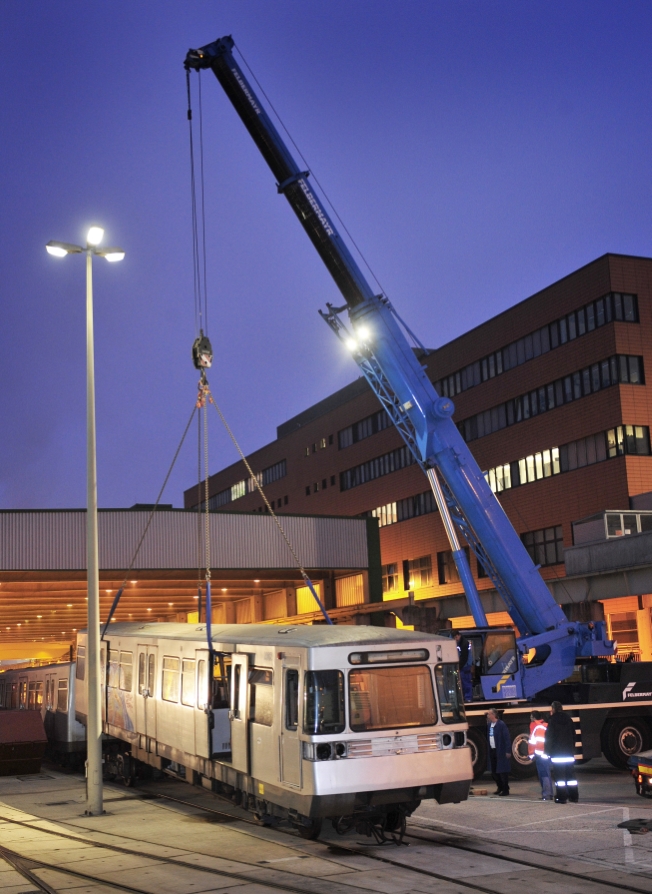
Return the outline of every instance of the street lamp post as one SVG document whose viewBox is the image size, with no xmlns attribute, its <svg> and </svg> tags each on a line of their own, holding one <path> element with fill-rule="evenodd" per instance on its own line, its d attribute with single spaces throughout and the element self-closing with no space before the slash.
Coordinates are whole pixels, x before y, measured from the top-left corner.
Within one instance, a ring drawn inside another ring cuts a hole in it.
<svg viewBox="0 0 652 894">
<path fill-rule="evenodd" d="M 92 255 L 104 256 L 108 262 L 121 261 L 126 253 L 120 248 L 99 249 L 104 233 L 102 228 L 93 226 L 89 229 L 85 247 L 51 240 L 46 246 L 48 253 L 56 257 L 62 257 L 74 253 L 86 253 L 86 330 L 87 376 L 87 572 L 88 586 L 86 675 L 87 703 L 87 815 L 99 815 L 103 814 L 101 691 L 99 576 L 97 509 L 96 438 L 95 413 L 93 302 L 92 277 Z"/>
</svg>

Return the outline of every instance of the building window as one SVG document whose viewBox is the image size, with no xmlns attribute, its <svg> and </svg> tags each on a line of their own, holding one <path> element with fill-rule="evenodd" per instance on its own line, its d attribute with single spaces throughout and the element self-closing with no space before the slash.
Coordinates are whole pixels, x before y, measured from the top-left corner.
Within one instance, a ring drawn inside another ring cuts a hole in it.
<svg viewBox="0 0 652 894">
<path fill-rule="evenodd" d="M 385 410 L 381 410 L 369 416 L 338 432 L 338 446 L 340 450 L 350 446 L 355 443 L 390 427 L 391 421 Z"/>
<path fill-rule="evenodd" d="M 431 490 L 413 496 L 361 513 L 361 517 L 378 517 L 380 527 L 392 524 L 437 511 L 436 503 Z"/>
<path fill-rule="evenodd" d="M 397 503 L 393 502 L 369 511 L 363 514 L 363 517 L 373 517 L 378 519 L 379 527 L 382 527 L 396 523 L 397 519 L 396 508 Z"/>
<path fill-rule="evenodd" d="M 306 496 L 310 496 L 311 492 L 311 489 L 309 485 L 305 487 L 305 494 Z"/>
<path fill-rule="evenodd" d="M 616 640 L 618 644 L 617 651 L 618 656 L 632 654 L 640 659 L 640 654 L 639 635 L 637 621 L 637 613 L 634 611 L 628 612 L 609 613 L 608 618 L 610 631 L 609 634 L 612 639 Z"/>
<path fill-rule="evenodd" d="M 331 475 L 330 478 L 330 484 L 331 486 L 335 486 L 336 481 L 336 477 L 335 475 Z"/>
<path fill-rule="evenodd" d="M 323 479 L 321 484 L 322 490 L 327 488 L 327 485 L 328 483 L 326 478 Z"/>
<path fill-rule="evenodd" d="M 460 581 L 459 573 L 451 550 L 437 552 L 438 581 L 440 585 L 451 583 L 456 583 Z M 469 547 L 464 548 L 467 561 L 469 561 Z"/>
<path fill-rule="evenodd" d="M 313 484 L 313 493 L 317 493 L 319 490 L 319 484 L 320 483 L 316 482 L 314 483 Z"/>
<path fill-rule="evenodd" d="M 408 447 L 404 446 L 340 473 L 340 490 L 345 491 L 414 464 L 416 461 Z"/>
<path fill-rule="evenodd" d="M 651 455 L 649 427 L 644 426 L 621 425 L 616 428 L 580 439 L 558 447 L 551 448 L 510 463 L 487 470 L 484 475 L 493 492 L 497 494 L 500 490 L 516 487 L 562 473 L 624 455 L 634 455 L 647 456 Z"/>
<path fill-rule="evenodd" d="M 522 534 L 521 539 L 535 565 L 546 566 L 563 563 L 564 559 L 563 534 L 562 526 L 561 525 Z"/>
<path fill-rule="evenodd" d="M 639 319 L 638 315 L 637 296 L 632 294 L 610 293 L 549 324 L 493 353 L 434 383 L 435 388 L 440 395 L 451 397 L 492 378 L 598 328 L 614 321 L 637 323 Z"/>
<path fill-rule="evenodd" d="M 644 385 L 643 358 L 638 356 L 616 355 L 570 375 L 501 404 L 459 422 L 458 427 L 465 440 L 469 442 L 493 433 L 614 385 L 623 384 Z"/>
<path fill-rule="evenodd" d="M 391 563 L 382 566 L 382 587 L 383 593 L 393 593 L 399 591 L 399 584 L 398 563 Z"/>
<path fill-rule="evenodd" d="M 404 561 L 404 590 L 413 590 L 432 585 L 432 563 L 431 556 L 427 555 L 415 559 Z"/>
</svg>

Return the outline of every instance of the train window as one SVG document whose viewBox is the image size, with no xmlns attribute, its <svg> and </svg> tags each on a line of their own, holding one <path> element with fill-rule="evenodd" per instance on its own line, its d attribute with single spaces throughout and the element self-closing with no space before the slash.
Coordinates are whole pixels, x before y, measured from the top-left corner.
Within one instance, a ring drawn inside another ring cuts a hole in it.
<svg viewBox="0 0 652 894">
<path fill-rule="evenodd" d="M 11 709 L 15 709 L 18 708 L 19 698 L 18 682 L 11 682 Z"/>
<path fill-rule="evenodd" d="M 24 710 L 27 706 L 27 681 L 25 680 L 19 682 L 19 708 Z"/>
<path fill-rule="evenodd" d="M 370 668 L 351 671 L 349 677 L 350 727 L 355 732 L 394 728 L 416 727 L 433 725 L 437 719 L 431 673 L 428 665 L 385 668 Z"/>
<path fill-rule="evenodd" d="M 29 681 L 28 698 L 28 710 L 40 710 L 43 702 L 43 681 Z"/>
<path fill-rule="evenodd" d="M 1 683 L 0 681 L 0 706 L 4 708 L 5 696 L 5 684 L 3 680 Z"/>
<path fill-rule="evenodd" d="M 156 658 L 154 652 L 148 655 L 148 666 L 147 687 L 149 696 L 154 698 L 155 690 L 155 664 Z"/>
<path fill-rule="evenodd" d="M 250 709 L 250 717 L 253 722 L 268 726 L 272 726 L 273 718 L 273 678 L 272 671 L 268 670 L 252 668 L 249 674 L 251 704 Z"/>
<path fill-rule="evenodd" d="M 304 704 L 304 732 L 311 735 L 334 734 L 343 732 L 345 727 L 344 696 L 344 678 L 341 671 L 314 671 L 306 672 L 305 679 Z"/>
<path fill-rule="evenodd" d="M 120 651 L 119 676 L 119 685 L 121 690 L 131 692 L 133 687 L 133 652 Z"/>
<path fill-rule="evenodd" d="M 287 730 L 296 730 L 298 726 L 298 696 L 299 674 L 297 669 L 287 669 L 285 680 L 285 725 Z"/>
<path fill-rule="evenodd" d="M 65 713 L 68 709 L 68 679 L 59 679 L 58 683 L 57 702 L 57 710 Z"/>
<path fill-rule="evenodd" d="M 146 683 L 146 653 L 142 651 L 139 655 L 138 672 L 138 694 L 142 696 L 145 689 L 147 688 Z"/>
<path fill-rule="evenodd" d="M 180 680 L 180 658 L 163 656 L 162 683 L 162 699 L 168 701 L 175 702 L 179 702 Z"/>
<path fill-rule="evenodd" d="M 55 684 L 51 677 L 46 677 L 45 686 L 45 701 L 46 709 L 49 710 L 52 706 L 52 699 L 50 695 L 50 683 Z"/>
<path fill-rule="evenodd" d="M 223 653 L 217 653 L 214 658 L 213 681 L 212 709 L 228 709 L 230 704 L 229 689 L 231 666 L 231 658 Z"/>
<path fill-rule="evenodd" d="M 77 650 L 76 673 L 76 679 L 80 680 L 84 680 L 85 676 L 85 656 L 86 650 L 84 646 L 78 646 Z"/>
<path fill-rule="evenodd" d="M 183 705 L 191 706 L 195 706 L 195 659 L 183 659 L 182 664 L 181 691 L 181 701 Z"/>
<path fill-rule="evenodd" d="M 108 682 L 108 687 L 113 688 L 118 688 L 119 678 L 119 651 L 115 650 L 109 649 L 109 659 Z"/>
<path fill-rule="evenodd" d="M 456 723 L 465 721 L 465 712 L 459 676 L 459 665 L 455 664 L 436 665 L 435 671 L 441 716 L 444 723 Z"/>
</svg>

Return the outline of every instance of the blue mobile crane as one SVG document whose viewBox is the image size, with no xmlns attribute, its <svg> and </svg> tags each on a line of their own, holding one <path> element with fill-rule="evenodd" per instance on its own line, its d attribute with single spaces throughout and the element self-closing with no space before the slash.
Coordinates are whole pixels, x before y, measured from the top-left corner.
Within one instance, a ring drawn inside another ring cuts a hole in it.
<svg viewBox="0 0 652 894">
<path fill-rule="evenodd" d="M 477 629 L 472 632 L 481 640 L 481 687 L 484 700 L 529 699 L 572 674 L 577 660 L 613 655 L 615 644 L 607 639 L 605 622 L 570 622 L 556 603 L 452 419 L 455 407 L 450 399 L 437 394 L 405 332 L 410 334 L 386 296 L 376 293 L 365 278 L 320 199 L 309 184 L 309 173 L 296 163 L 233 54 L 234 41 L 228 36 L 186 54 L 185 70 L 212 70 L 276 178 L 278 193 L 284 195 L 336 283 L 346 303 L 340 307 L 329 305 L 320 314 L 350 351 L 374 393 L 429 480 Z M 462 542 L 469 545 L 495 585 L 520 636 L 516 637 L 511 629 L 489 629 Z M 348 327 L 341 317 L 348 312 Z"/>
</svg>

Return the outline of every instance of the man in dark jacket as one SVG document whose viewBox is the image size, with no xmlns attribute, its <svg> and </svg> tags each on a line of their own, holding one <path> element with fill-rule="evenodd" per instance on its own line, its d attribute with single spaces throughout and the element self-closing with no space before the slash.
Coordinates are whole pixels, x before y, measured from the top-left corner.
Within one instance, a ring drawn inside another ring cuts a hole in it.
<svg viewBox="0 0 652 894">
<path fill-rule="evenodd" d="M 573 803 L 577 803 L 579 795 L 577 779 L 575 773 L 575 725 L 570 715 L 563 711 L 563 705 L 558 701 L 553 701 L 551 705 L 551 713 L 546 731 L 544 749 L 551 761 L 552 773 L 555 784 L 555 802 L 564 804 L 569 800 Z"/>
<path fill-rule="evenodd" d="M 497 786 L 496 794 L 500 796 L 506 796 L 510 794 L 508 777 L 511 767 L 511 739 L 508 728 L 503 721 L 498 719 L 497 713 L 493 708 L 487 711 L 488 767 Z"/>
</svg>

